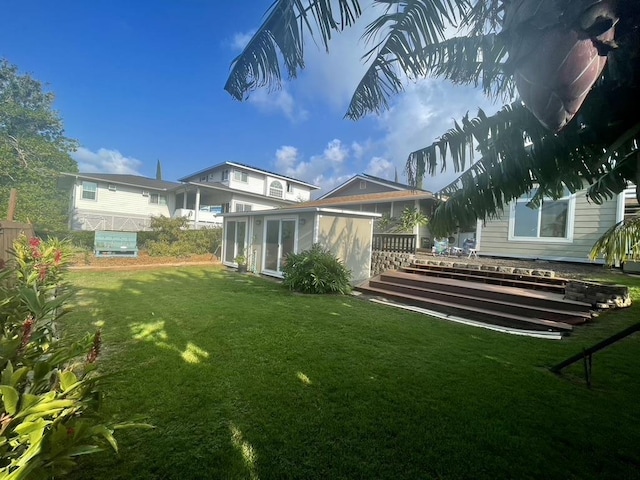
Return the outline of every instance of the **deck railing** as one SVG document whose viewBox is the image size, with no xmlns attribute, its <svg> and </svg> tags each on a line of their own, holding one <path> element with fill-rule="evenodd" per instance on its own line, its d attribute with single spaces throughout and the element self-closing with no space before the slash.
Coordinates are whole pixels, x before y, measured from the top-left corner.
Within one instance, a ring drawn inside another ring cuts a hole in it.
<svg viewBox="0 0 640 480">
<path fill-rule="evenodd" d="M 373 233 L 372 248 L 375 251 L 385 251 L 403 253 L 410 253 L 414 254 L 416 250 L 416 236 L 412 234 L 378 233 Z"/>
</svg>

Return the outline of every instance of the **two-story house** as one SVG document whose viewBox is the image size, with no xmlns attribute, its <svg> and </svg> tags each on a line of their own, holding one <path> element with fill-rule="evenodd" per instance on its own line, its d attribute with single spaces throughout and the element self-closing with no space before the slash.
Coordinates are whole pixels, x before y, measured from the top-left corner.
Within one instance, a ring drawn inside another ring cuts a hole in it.
<svg viewBox="0 0 640 480">
<path fill-rule="evenodd" d="M 61 187 L 70 190 L 70 204 L 69 225 L 71 230 L 105 230 L 138 231 L 149 229 L 151 217 L 163 215 L 169 217 L 186 217 L 191 228 L 204 228 L 222 225 L 222 213 L 261 210 L 290 206 L 309 199 L 311 191 L 320 188 L 302 181 L 246 165 L 232 162 L 225 162 L 181 178 L 178 182 L 171 182 L 133 175 L 90 173 L 61 173 Z"/>
</svg>

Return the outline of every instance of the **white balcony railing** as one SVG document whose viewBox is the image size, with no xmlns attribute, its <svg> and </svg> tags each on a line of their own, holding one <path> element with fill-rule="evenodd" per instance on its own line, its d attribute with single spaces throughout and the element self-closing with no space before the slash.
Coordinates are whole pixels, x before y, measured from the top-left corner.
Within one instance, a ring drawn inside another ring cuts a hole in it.
<svg viewBox="0 0 640 480">
<path fill-rule="evenodd" d="M 222 217 L 211 212 L 205 211 L 198 211 L 198 226 L 222 226 L 223 221 Z M 175 210 L 173 214 L 173 218 L 182 217 L 186 217 L 190 223 L 195 223 L 195 210 L 191 209 L 186 209 L 180 208 Z"/>
</svg>

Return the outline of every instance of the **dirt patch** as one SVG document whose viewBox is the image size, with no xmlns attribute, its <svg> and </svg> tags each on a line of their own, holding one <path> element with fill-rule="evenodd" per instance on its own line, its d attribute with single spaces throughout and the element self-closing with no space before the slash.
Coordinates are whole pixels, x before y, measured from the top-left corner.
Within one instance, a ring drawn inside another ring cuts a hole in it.
<svg viewBox="0 0 640 480">
<path fill-rule="evenodd" d="M 195 255 L 187 257 L 151 257 L 145 252 L 140 252 L 139 256 L 134 258 L 128 257 L 96 257 L 92 254 L 78 254 L 71 260 L 70 270 L 113 270 L 120 271 L 183 266 L 195 265 L 210 266 L 220 265 L 220 260 L 215 256 L 210 254 L 202 255 Z"/>
</svg>

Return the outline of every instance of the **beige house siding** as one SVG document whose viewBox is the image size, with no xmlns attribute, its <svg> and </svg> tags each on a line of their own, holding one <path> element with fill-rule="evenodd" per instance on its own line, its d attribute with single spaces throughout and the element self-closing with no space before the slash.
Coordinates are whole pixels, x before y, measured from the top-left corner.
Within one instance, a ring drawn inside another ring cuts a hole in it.
<svg viewBox="0 0 640 480">
<path fill-rule="evenodd" d="M 617 202 L 615 198 L 607 201 L 601 205 L 589 203 L 583 192 L 579 192 L 575 199 L 575 210 L 573 232 L 573 238 L 572 242 L 557 243 L 541 241 L 519 241 L 509 240 L 509 209 L 499 218 L 487 221 L 481 230 L 481 236 L 479 253 L 482 255 L 507 257 L 588 262 L 588 255 L 596 240 L 608 229 L 616 223 Z"/>
<path fill-rule="evenodd" d="M 370 277 L 372 218 L 366 218 L 336 216 L 324 214 L 318 216 L 317 241 L 339 258 L 352 273 L 352 283 L 358 284 Z"/>
</svg>

